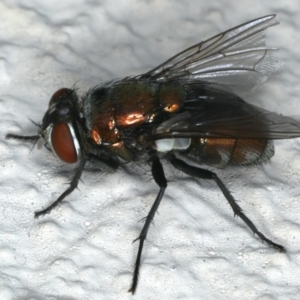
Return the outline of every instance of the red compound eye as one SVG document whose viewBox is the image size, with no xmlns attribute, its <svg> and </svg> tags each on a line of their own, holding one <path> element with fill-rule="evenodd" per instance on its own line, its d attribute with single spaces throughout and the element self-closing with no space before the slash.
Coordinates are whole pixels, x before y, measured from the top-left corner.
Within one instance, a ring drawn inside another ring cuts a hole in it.
<svg viewBox="0 0 300 300">
<path fill-rule="evenodd" d="M 75 163 L 77 160 L 77 152 L 74 143 L 72 135 L 68 125 L 66 123 L 62 122 L 57 124 L 53 127 L 53 128 L 51 136 L 51 140 L 52 146 L 55 152 L 59 158 L 63 161 L 67 163 Z"/>
</svg>

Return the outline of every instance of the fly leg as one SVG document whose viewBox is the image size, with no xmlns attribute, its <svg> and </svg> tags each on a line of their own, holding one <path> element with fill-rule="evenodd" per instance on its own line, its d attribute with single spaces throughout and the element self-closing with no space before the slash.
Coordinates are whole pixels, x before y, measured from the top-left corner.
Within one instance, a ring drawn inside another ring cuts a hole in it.
<svg viewBox="0 0 300 300">
<path fill-rule="evenodd" d="M 158 158 L 156 158 L 152 164 L 152 175 L 155 181 L 160 188 L 159 192 L 146 218 L 145 219 L 145 223 L 141 232 L 139 236 L 135 241 L 139 240 L 139 245 L 138 252 L 135 264 L 133 278 L 131 288 L 127 292 L 135 293 L 138 281 L 140 265 L 143 246 L 144 242 L 146 238 L 149 227 L 152 221 L 160 203 L 167 185 L 167 181 L 165 177 L 163 168 Z"/>
<path fill-rule="evenodd" d="M 261 238 L 261 240 L 266 242 L 270 246 L 282 252 L 286 251 L 284 247 L 274 242 L 267 238 L 260 232 L 249 218 L 245 215 L 240 207 L 230 192 L 224 184 L 215 173 L 208 170 L 195 167 L 189 165 L 183 161 L 177 158 L 173 155 L 169 160 L 172 165 L 176 168 L 180 170 L 188 175 L 199 178 L 209 180 L 214 180 L 220 189 L 230 205 L 235 215 L 241 218 L 252 231 L 255 234 Z"/>
<path fill-rule="evenodd" d="M 25 141 L 37 141 L 40 137 L 39 135 L 29 136 L 24 136 L 12 134 L 7 134 L 5 138 L 8 139 L 22 140 Z"/>
<path fill-rule="evenodd" d="M 74 191 L 77 187 L 85 165 L 86 163 L 87 158 L 84 156 L 83 156 L 78 167 L 77 168 L 73 177 L 70 183 L 70 184 L 69 188 L 62 193 L 56 201 L 55 201 L 50 205 L 44 209 L 40 211 L 35 212 L 35 213 L 34 217 L 37 218 L 41 216 L 42 215 L 49 214 L 53 208 L 55 208 L 63 199 Z"/>
</svg>

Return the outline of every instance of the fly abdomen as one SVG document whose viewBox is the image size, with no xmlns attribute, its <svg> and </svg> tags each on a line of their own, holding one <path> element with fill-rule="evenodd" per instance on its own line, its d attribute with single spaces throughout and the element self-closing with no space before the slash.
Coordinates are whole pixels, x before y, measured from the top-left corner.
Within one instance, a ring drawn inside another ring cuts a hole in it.
<svg viewBox="0 0 300 300">
<path fill-rule="evenodd" d="M 192 138 L 191 144 L 189 148 L 186 152 L 187 156 L 200 163 L 220 168 L 224 168 L 229 165 L 233 166 L 242 165 L 250 165 L 262 163 L 270 159 L 274 154 L 274 146 L 272 140 L 262 139 L 246 139 L 202 138 Z"/>
</svg>

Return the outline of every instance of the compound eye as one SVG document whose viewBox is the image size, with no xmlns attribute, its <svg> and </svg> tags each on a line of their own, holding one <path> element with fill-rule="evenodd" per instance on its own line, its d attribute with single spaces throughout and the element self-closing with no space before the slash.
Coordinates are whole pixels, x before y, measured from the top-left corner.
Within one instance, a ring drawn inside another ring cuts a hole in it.
<svg viewBox="0 0 300 300">
<path fill-rule="evenodd" d="M 57 124 L 53 127 L 53 129 L 51 135 L 51 139 L 52 147 L 58 157 L 63 161 L 67 163 L 75 163 L 78 159 L 77 152 L 74 144 L 73 135 L 72 135 L 69 127 L 66 123 L 62 122 Z"/>
<path fill-rule="evenodd" d="M 54 104 L 60 101 L 64 98 L 68 97 L 68 96 L 74 91 L 68 88 L 63 88 L 58 90 L 52 95 L 52 96 L 49 102 L 49 107 L 50 107 Z"/>
</svg>

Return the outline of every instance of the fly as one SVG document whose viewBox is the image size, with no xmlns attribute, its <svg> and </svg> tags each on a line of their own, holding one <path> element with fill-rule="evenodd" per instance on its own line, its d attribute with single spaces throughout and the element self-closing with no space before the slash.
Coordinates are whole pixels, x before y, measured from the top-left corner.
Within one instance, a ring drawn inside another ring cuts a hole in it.
<svg viewBox="0 0 300 300">
<path fill-rule="evenodd" d="M 268 15 L 238 26 L 188 48 L 147 73 L 137 76 L 112 81 L 93 88 L 79 98 L 76 88 L 63 88 L 54 93 L 50 100 L 48 108 L 39 127 L 37 135 L 27 136 L 8 134 L 5 138 L 36 142 L 40 139 L 46 142 L 47 147 L 63 162 L 76 165 L 70 185 L 51 205 L 35 213 L 36 218 L 49 213 L 67 196 L 75 190 L 88 160 L 99 163 L 104 171 L 115 170 L 124 162 L 150 162 L 152 166 L 152 175 L 159 188 L 158 194 L 146 218 L 141 232 L 136 240 L 139 244 L 130 291 L 133 295 L 137 287 L 143 247 L 148 230 L 167 187 L 167 182 L 161 160 L 168 161 L 172 166 L 193 177 L 214 181 L 230 205 L 235 215 L 239 216 L 252 231 L 271 247 L 281 252 L 285 252 L 285 248 L 269 239 L 259 231 L 253 223 L 244 213 L 226 186 L 216 173 L 201 167 L 192 166 L 185 161 L 190 160 L 197 164 L 221 168 L 229 166 L 247 166 L 267 162 L 274 154 L 273 139 L 287 139 L 300 137 L 300 122 L 290 118 L 263 109 L 246 102 L 238 96 L 241 91 L 246 91 L 266 81 L 274 71 L 282 65 L 277 49 L 267 49 L 265 42 L 265 30 L 278 23 L 275 15 Z"/>
</svg>

